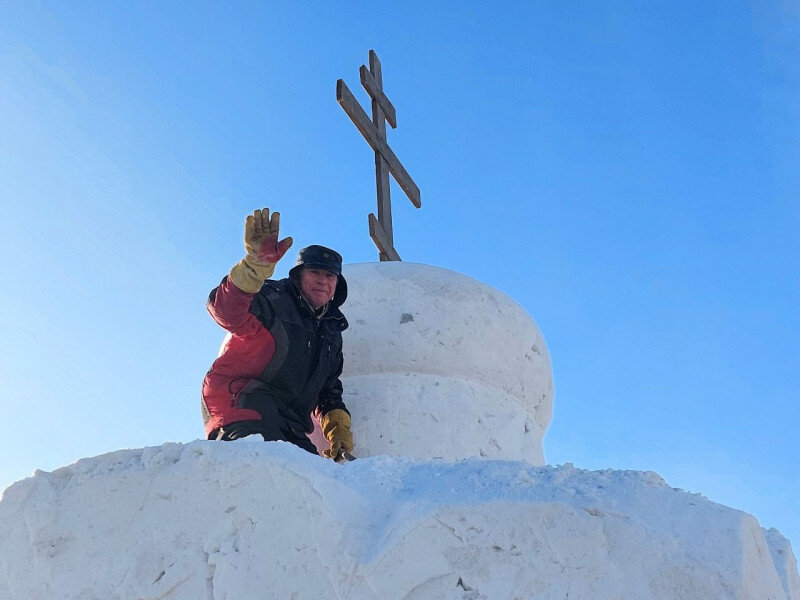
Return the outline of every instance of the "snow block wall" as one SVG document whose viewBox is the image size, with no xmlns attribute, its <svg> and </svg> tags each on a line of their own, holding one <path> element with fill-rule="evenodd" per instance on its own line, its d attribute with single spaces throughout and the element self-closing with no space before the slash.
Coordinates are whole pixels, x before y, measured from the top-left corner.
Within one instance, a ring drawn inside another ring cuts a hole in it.
<svg viewBox="0 0 800 600">
<path fill-rule="evenodd" d="M 586 472 L 569 466 L 537 467 L 521 461 L 476 460 L 415 462 L 405 458 L 371 457 L 341 466 L 282 442 L 242 441 L 231 443 L 201 441 L 111 453 L 18 482 L 6 490 L 0 503 L 0 598 L 7 600 L 232 600 L 269 599 L 429 600 L 433 599 L 642 600 L 800 600 L 796 563 L 788 542 L 774 530 L 764 532 L 753 517 L 667 486 L 657 474 L 625 471 Z"/>
<path fill-rule="evenodd" d="M 477 456 L 528 461 L 537 466 L 545 463 L 541 441 L 551 420 L 553 397 L 552 367 L 545 342 L 533 319 L 511 297 L 464 275 L 428 265 L 399 262 L 347 264 L 344 271 L 350 293 L 343 309 L 351 327 L 344 333 L 344 399 L 353 417 L 353 432 L 358 456 L 383 455 L 453 459 Z"/>
</svg>

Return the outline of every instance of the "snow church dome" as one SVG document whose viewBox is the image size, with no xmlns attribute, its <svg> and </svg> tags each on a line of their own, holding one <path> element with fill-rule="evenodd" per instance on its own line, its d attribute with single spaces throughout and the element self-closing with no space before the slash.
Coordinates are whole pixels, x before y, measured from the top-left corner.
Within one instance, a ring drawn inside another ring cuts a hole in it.
<svg viewBox="0 0 800 600">
<path fill-rule="evenodd" d="M 434 266 L 402 262 L 346 264 L 344 271 L 349 290 L 343 310 L 351 326 L 344 333 L 344 399 L 352 415 L 357 456 L 394 455 L 423 460 L 432 458 L 459 459 L 472 456 L 527 461 L 534 465 L 545 465 L 542 440 L 552 416 L 553 381 L 549 355 L 543 338 L 533 319 L 509 296 L 464 275 Z"/>
</svg>

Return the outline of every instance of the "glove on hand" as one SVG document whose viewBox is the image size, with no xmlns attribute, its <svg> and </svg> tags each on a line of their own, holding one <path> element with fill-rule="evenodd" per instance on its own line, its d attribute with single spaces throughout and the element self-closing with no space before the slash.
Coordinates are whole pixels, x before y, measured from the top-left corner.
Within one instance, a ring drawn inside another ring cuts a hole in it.
<svg viewBox="0 0 800 600">
<path fill-rule="evenodd" d="M 323 451 L 323 456 L 336 460 L 343 452 L 351 452 L 354 447 L 351 430 L 351 417 L 345 410 L 339 409 L 334 409 L 323 416 L 320 423 L 324 434 L 326 438 L 331 444 L 331 449 Z"/>
<path fill-rule="evenodd" d="M 246 293 L 255 293 L 260 290 L 265 280 L 273 274 L 275 265 L 291 246 L 293 241 L 290 236 L 278 242 L 280 213 L 273 212 L 271 218 L 268 207 L 262 210 L 257 210 L 246 218 L 244 243 L 247 254 L 245 258 L 232 268 L 230 278 L 237 287 Z"/>
</svg>

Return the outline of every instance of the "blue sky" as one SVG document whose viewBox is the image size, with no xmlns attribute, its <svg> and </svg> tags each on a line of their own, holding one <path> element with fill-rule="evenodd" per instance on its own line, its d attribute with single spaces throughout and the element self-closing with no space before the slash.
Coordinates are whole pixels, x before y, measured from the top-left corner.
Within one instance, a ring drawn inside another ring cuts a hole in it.
<svg viewBox="0 0 800 600">
<path fill-rule="evenodd" d="M 416 211 L 393 183 L 395 243 L 403 259 L 457 270 L 509 293 L 535 318 L 549 345 L 556 386 L 554 420 L 544 442 L 547 461 L 584 467 L 655 470 L 671 484 L 752 513 L 800 544 L 798 397 L 800 378 L 800 242 L 800 10 L 796 3 L 685 2 L 671 3 L 432 3 L 72 3 L 9 2 L 0 23 L 0 240 L 3 286 L 0 298 L 2 413 L 0 488 L 32 473 L 112 450 L 200 438 L 199 386 L 223 335 L 205 312 L 205 295 L 242 255 L 242 220 L 262 205 L 282 211 L 282 230 L 300 246 L 318 242 L 339 249 L 348 263 L 377 260 L 367 232 L 367 214 L 375 210 L 372 152 L 334 100 L 335 80 L 342 77 L 365 106 L 357 71 L 373 47 L 383 61 L 385 90 L 398 110 L 398 127 L 388 141 L 422 190 L 423 208 Z"/>
</svg>

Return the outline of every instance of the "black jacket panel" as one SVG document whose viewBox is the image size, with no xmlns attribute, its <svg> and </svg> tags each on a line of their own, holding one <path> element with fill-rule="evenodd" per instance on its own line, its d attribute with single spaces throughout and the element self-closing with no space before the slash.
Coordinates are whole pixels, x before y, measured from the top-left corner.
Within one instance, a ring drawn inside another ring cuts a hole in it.
<svg viewBox="0 0 800 600">
<path fill-rule="evenodd" d="M 271 401 L 277 404 L 282 415 L 308 432 L 314 430 L 310 415 L 316 409 L 323 415 L 336 408 L 346 410 L 342 397 L 342 385 L 340 379 L 343 364 L 342 333 L 349 325 L 338 307 L 345 297 L 334 298 L 320 318 L 316 315 L 292 279 L 287 278 L 279 281 L 268 280 L 252 301 L 250 310 L 269 331 L 275 340 L 275 354 L 260 377 L 245 389 L 239 400 L 241 408 L 253 408 L 264 414 L 258 405 Z"/>
</svg>

